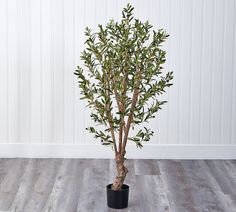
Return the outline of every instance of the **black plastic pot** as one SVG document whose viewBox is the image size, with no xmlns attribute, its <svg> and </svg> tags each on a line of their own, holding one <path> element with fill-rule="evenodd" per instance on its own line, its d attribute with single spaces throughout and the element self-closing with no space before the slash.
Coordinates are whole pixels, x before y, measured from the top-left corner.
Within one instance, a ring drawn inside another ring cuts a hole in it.
<svg viewBox="0 0 236 212">
<path fill-rule="evenodd" d="M 108 207 L 116 209 L 120 209 L 127 208 L 128 206 L 129 188 L 129 186 L 125 184 L 124 183 L 121 189 L 122 190 L 116 190 L 116 191 L 111 189 L 112 184 L 108 184 L 110 185 L 107 185 L 107 203 Z"/>
</svg>

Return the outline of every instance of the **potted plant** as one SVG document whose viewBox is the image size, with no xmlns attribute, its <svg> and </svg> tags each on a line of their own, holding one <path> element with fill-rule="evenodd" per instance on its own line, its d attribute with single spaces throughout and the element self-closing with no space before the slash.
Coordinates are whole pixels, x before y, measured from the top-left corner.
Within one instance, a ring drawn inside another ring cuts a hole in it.
<svg viewBox="0 0 236 212">
<path fill-rule="evenodd" d="M 173 79 L 172 72 L 167 72 L 164 76 L 162 66 L 165 62 L 165 51 L 160 48 L 162 44 L 168 36 L 164 30 L 151 31 L 152 27 L 148 21 L 144 22 L 133 18 L 133 7 L 129 4 L 122 10 L 122 19 L 120 23 L 111 20 L 105 27 L 98 25 L 98 31 L 94 32 L 87 27 L 85 31 L 86 41 L 86 49 L 82 52 L 81 59 L 84 63 L 84 67 L 78 67 L 75 73 L 78 77 L 78 81 L 81 92 L 81 99 L 86 99 L 88 103 L 88 107 L 92 109 L 91 116 L 92 120 L 98 125 L 96 128 L 92 127 L 85 128 L 103 143 L 103 145 L 112 146 L 116 163 L 117 175 L 113 183 L 107 186 L 108 206 L 114 208 L 124 208 L 128 206 L 128 197 L 129 187 L 123 183 L 129 170 L 125 166 L 125 162 L 126 146 L 128 141 L 133 142 L 140 148 L 143 147 L 142 142 L 149 141 L 154 132 L 145 127 L 138 130 L 132 137 L 129 132 L 134 130 L 136 126 L 149 121 L 149 119 L 154 118 L 156 113 L 166 101 L 162 101 L 157 97 L 164 93 L 166 88 L 173 85 L 169 82 Z"/>
</svg>

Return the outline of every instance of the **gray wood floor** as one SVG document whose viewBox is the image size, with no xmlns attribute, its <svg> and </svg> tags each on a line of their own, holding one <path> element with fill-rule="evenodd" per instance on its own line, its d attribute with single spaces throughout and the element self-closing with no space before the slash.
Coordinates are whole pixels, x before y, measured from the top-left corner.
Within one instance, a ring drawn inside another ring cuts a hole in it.
<svg viewBox="0 0 236 212">
<path fill-rule="evenodd" d="M 115 171 L 114 160 L 97 159 L 4 159 L 0 159 L 0 211 L 23 212 L 104 212 L 108 211 L 156 212 L 168 211 L 175 212 L 209 212 L 213 211 L 236 212 L 236 161 L 216 160 L 209 161 L 171 160 L 127 160 L 126 162 L 129 172 L 126 183 L 130 185 L 130 200 L 129 208 L 122 210 L 113 210 L 106 207 L 106 199 L 105 186 L 114 179 Z"/>
</svg>

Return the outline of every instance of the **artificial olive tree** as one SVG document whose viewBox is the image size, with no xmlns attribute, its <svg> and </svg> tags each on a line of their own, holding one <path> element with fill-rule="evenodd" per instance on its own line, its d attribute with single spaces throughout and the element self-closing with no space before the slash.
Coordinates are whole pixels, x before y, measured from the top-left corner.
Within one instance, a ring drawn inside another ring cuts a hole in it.
<svg viewBox="0 0 236 212">
<path fill-rule="evenodd" d="M 166 40 L 168 36 L 164 30 L 151 30 L 153 26 L 147 21 L 143 22 L 133 17 L 133 7 L 129 4 L 122 10 L 122 19 L 120 23 L 111 20 L 106 26 L 98 25 L 98 31 L 94 32 L 87 27 L 85 31 L 86 41 L 86 49 L 82 52 L 81 59 L 84 63 L 84 67 L 78 67 L 75 73 L 78 77 L 78 81 L 81 93 L 81 99 L 86 99 L 88 103 L 88 107 L 92 109 L 91 113 L 91 117 L 95 123 L 104 127 L 101 129 L 91 127 L 86 128 L 89 132 L 94 134 L 95 138 L 100 139 L 103 145 L 111 145 L 114 151 L 117 168 L 117 175 L 111 189 L 117 190 L 121 189 L 125 178 L 128 171 L 124 164 L 127 141 L 135 142 L 138 147 L 142 148 L 142 141 L 149 141 L 154 132 L 145 127 L 137 131 L 136 135 L 130 136 L 130 130 L 134 130 L 135 126 L 149 121 L 149 119 L 154 118 L 156 113 L 166 101 L 161 101 L 158 97 L 165 92 L 166 88 L 172 85 L 170 81 L 173 79 L 172 72 L 168 72 L 164 75 L 162 66 L 165 62 L 165 51 L 161 48 L 161 44 Z"/>
</svg>

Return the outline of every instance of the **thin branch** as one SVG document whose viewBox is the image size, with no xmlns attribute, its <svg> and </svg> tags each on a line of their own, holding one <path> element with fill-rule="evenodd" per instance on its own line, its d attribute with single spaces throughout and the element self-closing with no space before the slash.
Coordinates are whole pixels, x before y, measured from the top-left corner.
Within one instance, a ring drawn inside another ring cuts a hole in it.
<svg viewBox="0 0 236 212">
<path fill-rule="evenodd" d="M 131 106 L 129 115 L 128 116 L 127 124 L 126 125 L 124 137 L 121 151 L 121 153 L 124 157 L 126 145 L 127 144 L 128 136 L 131 124 L 133 120 L 133 115 L 134 109 L 136 105 L 138 98 L 139 93 L 139 89 L 141 82 L 141 76 L 140 78 L 141 70 L 139 69 L 136 71 L 138 72 L 137 75 L 137 85 L 136 83 L 134 91 L 133 93 Z"/>
<path fill-rule="evenodd" d="M 126 49 L 125 60 L 125 65 L 123 70 L 123 74 L 124 76 L 122 82 L 123 89 L 121 93 L 122 98 L 120 103 L 121 103 L 120 123 L 119 134 L 119 151 L 121 154 L 122 148 L 123 131 L 124 128 L 124 134 L 125 132 L 125 124 L 124 115 L 125 109 L 124 96 L 126 96 L 127 86 L 128 74 L 126 64 L 127 66 L 127 62 L 128 54 L 127 56 L 127 51 Z"/>
<path fill-rule="evenodd" d="M 116 156 L 118 152 L 116 142 L 114 130 L 113 123 L 114 123 L 112 113 L 111 115 L 110 109 L 108 104 L 106 102 L 106 111 L 107 115 L 110 128 L 113 142 L 115 152 Z M 109 99 L 110 101 L 110 89 L 109 78 L 107 81 L 107 87 L 106 91 L 107 96 Z"/>
<path fill-rule="evenodd" d="M 115 97 L 119 111 L 121 110 L 120 102 L 120 98 L 116 88 L 115 85 L 116 87 L 116 80 L 115 82 L 114 78 L 113 76 L 112 80 L 114 87 L 114 91 Z"/>
<path fill-rule="evenodd" d="M 119 112 L 122 113 L 124 112 L 124 107 L 121 101 L 121 99 L 119 95 L 115 86 L 116 86 L 116 83 L 113 77 L 112 79 L 114 87 L 114 91 L 115 97 L 117 104 Z M 121 152 L 122 142 L 123 132 L 123 128 L 121 123 L 120 122 L 119 135 L 119 145 L 118 143 L 119 152 Z M 122 116 L 121 114 L 120 117 Z M 122 118 L 121 121 L 122 123 Z"/>
</svg>

